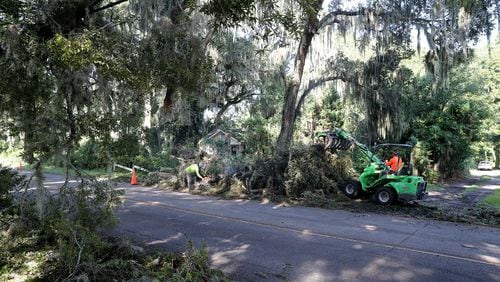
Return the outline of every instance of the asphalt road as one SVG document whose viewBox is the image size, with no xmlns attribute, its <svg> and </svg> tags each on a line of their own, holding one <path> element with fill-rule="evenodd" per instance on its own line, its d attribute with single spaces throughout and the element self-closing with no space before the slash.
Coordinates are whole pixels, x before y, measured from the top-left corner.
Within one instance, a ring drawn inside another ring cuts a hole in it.
<svg viewBox="0 0 500 282">
<path fill-rule="evenodd" d="M 114 232 L 133 239 L 147 246 L 166 248 L 173 251 L 182 251 L 189 239 L 198 245 L 207 244 L 212 266 L 222 270 L 233 279 L 241 281 L 272 281 L 288 279 L 292 281 L 335 281 L 339 280 L 372 281 L 390 280 L 407 281 L 500 281 L 500 229 L 370 214 L 360 214 L 301 207 L 289 207 L 252 201 L 219 200 L 215 198 L 168 192 L 148 188 L 123 185 L 127 192 L 125 205 L 118 212 L 121 222 Z"/>
<path fill-rule="evenodd" d="M 174 251 L 183 251 L 189 239 L 199 246 L 206 243 L 212 267 L 222 270 L 233 280 L 244 281 L 343 281 L 500 281 L 500 229 L 372 214 L 360 214 L 301 207 L 292 207 L 254 201 L 234 200 L 225 200 L 123 184 L 117 187 L 126 189 L 126 202 L 116 211 L 121 223 L 112 231 L 117 235 L 130 238 L 139 244 Z M 52 175 L 45 182 L 54 186 L 58 185 L 58 178 Z"/>
</svg>

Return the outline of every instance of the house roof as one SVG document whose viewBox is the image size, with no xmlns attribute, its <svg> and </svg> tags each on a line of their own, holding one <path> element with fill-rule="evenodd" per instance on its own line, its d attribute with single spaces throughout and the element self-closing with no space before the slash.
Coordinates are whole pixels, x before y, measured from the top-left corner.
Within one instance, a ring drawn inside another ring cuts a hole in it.
<svg viewBox="0 0 500 282">
<path fill-rule="evenodd" d="M 230 136 L 230 145 L 241 145 L 242 143 L 238 140 L 232 136 L 228 133 L 220 129 L 217 129 L 209 133 L 198 142 L 199 145 L 203 143 L 207 140 L 212 139 L 219 135 Z"/>
</svg>

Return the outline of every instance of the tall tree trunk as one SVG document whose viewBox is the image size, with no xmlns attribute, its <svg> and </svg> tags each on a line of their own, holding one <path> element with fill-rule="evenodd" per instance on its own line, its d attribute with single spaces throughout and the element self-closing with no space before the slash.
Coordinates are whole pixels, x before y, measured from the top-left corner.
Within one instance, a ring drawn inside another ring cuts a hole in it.
<svg viewBox="0 0 500 282">
<path fill-rule="evenodd" d="M 500 2 L 497 2 L 496 5 L 497 24 L 497 30 L 499 31 L 497 35 L 497 36 L 500 41 Z"/>
<path fill-rule="evenodd" d="M 36 208 L 39 219 L 43 219 L 45 215 L 45 212 L 47 200 L 47 192 L 43 182 L 44 179 L 43 174 L 42 166 L 42 162 L 41 160 L 36 163 L 36 164 L 34 168 L 34 175 L 36 179 L 37 188 L 36 193 Z"/>
<path fill-rule="evenodd" d="M 307 56 L 311 45 L 312 40 L 319 27 L 319 22 L 317 16 L 319 9 L 317 11 L 318 12 L 309 14 L 306 24 L 302 33 L 295 60 L 293 77 L 286 91 L 284 99 L 284 105 L 282 113 L 282 119 L 280 133 L 277 142 L 277 153 L 281 155 L 286 154 L 291 144 L 294 130 L 294 123 L 297 112 L 297 100 Z M 323 1 L 317 1 L 316 3 L 317 7 L 321 7 Z"/>
<path fill-rule="evenodd" d="M 23 113 L 22 118 L 22 130 L 24 134 L 23 138 L 24 146 L 23 158 L 27 163 L 32 164 L 35 162 L 33 143 L 35 143 L 35 139 L 34 127 L 33 123 L 37 116 L 36 106 L 35 104 L 35 100 L 27 98 L 22 100 L 22 109 Z"/>
</svg>

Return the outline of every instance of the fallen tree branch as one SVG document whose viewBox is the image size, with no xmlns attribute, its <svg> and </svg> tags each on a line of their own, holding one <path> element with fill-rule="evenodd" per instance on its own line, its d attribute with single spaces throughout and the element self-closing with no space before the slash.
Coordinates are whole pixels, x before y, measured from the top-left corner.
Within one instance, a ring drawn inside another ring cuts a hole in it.
<svg viewBox="0 0 500 282">
<path fill-rule="evenodd" d="M 76 235 L 76 232 L 70 227 L 72 226 L 68 224 L 67 226 L 71 232 L 75 241 L 75 242 L 79 249 L 77 260 L 74 267 L 72 271 L 64 280 L 67 281 L 71 279 L 75 274 L 80 264 L 81 258 L 82 253 L 85 246 L 84 242 L 83 244 L 83 241 L 81 245 Z"/>
</svg>

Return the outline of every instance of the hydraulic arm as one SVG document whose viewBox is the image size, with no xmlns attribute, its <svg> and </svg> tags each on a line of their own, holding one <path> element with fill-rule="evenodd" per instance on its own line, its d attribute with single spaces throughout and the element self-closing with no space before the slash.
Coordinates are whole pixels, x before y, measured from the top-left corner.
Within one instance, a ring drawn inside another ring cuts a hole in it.
<svg viewBox="0 0 500 282">
<path fill-rule="evenodd" d="M 380 159 L 365 145 L 356 140 L 350 133 L 342 129 L 336 128 L 333 130 L 319 132 L 315 135 L 320 138 L 325 138 L 325 150 L 347 150 L 354 144 L 368 159 L 369 163 L 360 174 L 357 179 L 351 179 L 347 180 L 339 187 L 344 194 L 350 198 L 357 198 L 364 194 L 372 195 L 379 204 L 386 205 L 390 204 L 396 200 L 400 200 L 409 201 L 422 199 L 426 193 L 426 186 L 427 184 L 421 176 L 412 176 L 408 174 L 400 174 L 389 169 L 381 159 Z M 388 144 L 392 146 L 403 146 L 411 150 L 411 146 L 406 144 Z M 410 158 L 407 162 L 411 162 L 411 153 Z"/>
<path fill-rule="evenodd" d="M 348 132 L 344 130 L 339 128 L 335 128 L 334 130 L 318 132 L 317 137 L 327 138 L 327 142 L 324 149 L 337 150 L 346 150 L 350 148 L 352 144 L 358 147 L 363 154 L 371 161 L 369 162 L 374 162 L 378 164 L 384 164 L 374 153 L 369 150 L 367 146 L 363 144 L 358 141 Z"/>
</svg>

